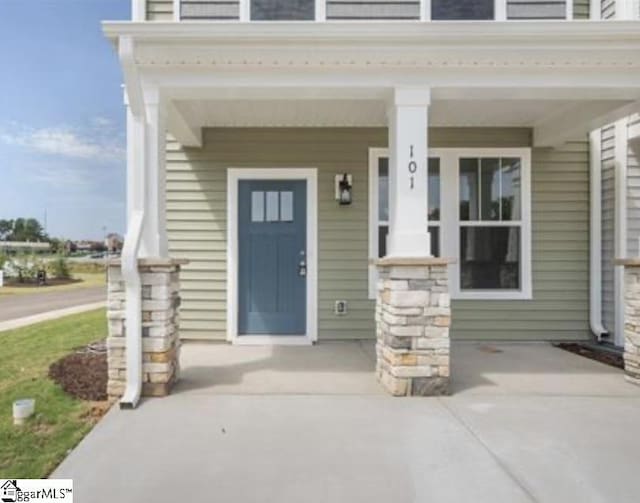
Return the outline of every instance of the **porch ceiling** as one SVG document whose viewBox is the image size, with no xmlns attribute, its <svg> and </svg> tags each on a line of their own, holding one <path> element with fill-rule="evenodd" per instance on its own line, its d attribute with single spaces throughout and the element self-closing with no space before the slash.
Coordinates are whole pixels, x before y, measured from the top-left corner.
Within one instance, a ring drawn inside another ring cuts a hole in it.
<svg viewBox="0 0 640 503">
<path fill-rule="evenodd" d="M 534 145 L 539 146 L 557 146 L 568 140 L 582 137 L 592 130 L 638 109 L 638 102 L 623 93 L 616 93 L 613 97 L 595 94 L 600 99 L 569 99 L 565 90 L 556 91 L 544 90 L 549 99 L 520 98 L 497 89 L 492 95 L 485 89 L 479 93 L 469 89 L 464 98 L 443 90 L 434 90 L 429 113 L 429 124 L 433 127 L 531 127 L 534 132 Z M 218 127 L 387 127 L 387 101 L 381 98 L 373 99 L 373 93 L 363 93 L 360 98 L 342 99 L 327 96 L 312 98 L 308 92 L 301 95 L 292 90 L 286 99 L 282 97 L 249 95 L 246 99 L 231 97 L 227 99 L 179 99 L 171 101 L 168 126 L 172 134 L 185 146 L 200 146 L 201 128 Z M 529 96 L 540 96 L 539 92 L 531 92 Z M 437 99 L 438 94 L 446 99 Z M 581 97 L 576 90 L 575 97 Z"/>
<path fill-rule="evenodd" d="M 252 99 L 248 100 L 233 99 L 229 100 L 179 100 L 174 102 L 175 109 L 192 128 L 215 127 L 387 127 L 386 104 L 383 100 L 360 100 L 314 99 L 288 100 L 281 99 L 265 100 Z M 433 101 L 429 111 L 429 124 L 434 127 L 534 127 L 561 111 L 572 110 L 578 106 L 593 107 L 594 103 L 606 108 L 616 108 L 627 104 L 622 100 L 603 100 L 593 101 L 571 100 L 495 100 L 441 100 Z"/>
</svg>

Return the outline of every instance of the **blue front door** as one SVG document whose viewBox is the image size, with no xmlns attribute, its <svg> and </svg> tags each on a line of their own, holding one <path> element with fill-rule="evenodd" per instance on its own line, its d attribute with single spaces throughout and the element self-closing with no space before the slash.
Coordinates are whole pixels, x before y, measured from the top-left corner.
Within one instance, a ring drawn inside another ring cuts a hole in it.
<svg viewBox="0 0 640 503">
<path fill-rule="evenodd" d="M 244 180 L 239 182 L 238 198 L 239 276 L 239 302 L 238 335 L 306 335 L 306 182 L 289 180 Z"/>
</svg>

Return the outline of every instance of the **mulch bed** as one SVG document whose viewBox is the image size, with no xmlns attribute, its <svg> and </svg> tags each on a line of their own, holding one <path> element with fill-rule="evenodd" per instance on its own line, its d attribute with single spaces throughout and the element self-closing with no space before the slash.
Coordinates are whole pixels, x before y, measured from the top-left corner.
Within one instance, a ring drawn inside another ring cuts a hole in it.
<svg viewBox="0 0 640 503">
<path fill-rule="evenodd" d="M 624 369 L 624 363 L 622 354 L 617 352 L 605 349 L 602 349 L 589 345 L 577 343 L 556 343 L 554 346 L 579 355 L 617 368 Z"/>
<path fill-rule="evenodd" d="M 33 279 L 26 279 L 22 282 L 14 278 L 10 279 L 5 279 L 4 285 L 7 287 L 18 288 L 32 288 L 36 287 L 43 288 L 54 286 L 64 285 L 78 283 L 83 281 L 81 279 L 65 278 L 47 278 L 45 285 L 38 285 L 37 280 Z"/>
<path fill-rule="evenodd" d="M 97 401 L 107 400 L 107 381 L 108 373 L 106 348 L 103 343 L 94 343 L 80 349 L 76 352 L 66 356 L 51 365 L 49 369 L 49 377 L 62 387 L 69 394 L 82 400 Z"/>
</svg>

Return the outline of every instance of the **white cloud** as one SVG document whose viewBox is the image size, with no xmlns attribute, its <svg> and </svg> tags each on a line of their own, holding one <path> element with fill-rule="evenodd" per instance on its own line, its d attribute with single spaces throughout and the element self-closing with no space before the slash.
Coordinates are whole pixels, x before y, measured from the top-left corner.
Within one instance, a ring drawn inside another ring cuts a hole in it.
<svg viewBox="0 0 640 503">
<path fill-rule="evenodd" d="M 37 129 L 21 129 L 14 127 L 10 132 L 6 130 L 0 132 L 0 141 L 10 145 L 16 145 L 43 153 L 70 158 L 88 160 L 104 163 L 123 160 L 125 156 L 124 148 L 119 144 L 114 142 L 112 134 L 94 130 L 91 135 L 64 126 L 60 127 Z M 105 122 L 101 125 L 106 129 L 110 128 L 110 123 L 105 119 L 101 119 Z"/>
<path fill-rule="evenodd" d="M 95 127 L 104 128 L 111 127 L 113 124 L 111 120 L 107 118 L 99 116 L 97 116 L 92 119 L 92 123 Z"/>
</svg>

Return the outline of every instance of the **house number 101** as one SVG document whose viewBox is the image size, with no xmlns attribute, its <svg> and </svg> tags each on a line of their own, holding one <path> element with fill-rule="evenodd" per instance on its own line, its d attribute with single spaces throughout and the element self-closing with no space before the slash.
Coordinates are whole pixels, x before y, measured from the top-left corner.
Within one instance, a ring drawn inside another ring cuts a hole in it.
<svg viewBox="0 0 640 503">
<path fill-rule="evenodd" d="M 414 190 L 414 186 L 415 174 L 417 170 L 417 164 L 415 160 L 413 159 L 414 157 L 414 146 L 410 144 L 410 160 L 408 165 L 408 169 L 410 174 L 410 190 Z"/>
</svg>

